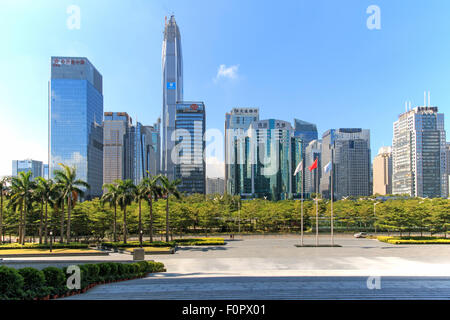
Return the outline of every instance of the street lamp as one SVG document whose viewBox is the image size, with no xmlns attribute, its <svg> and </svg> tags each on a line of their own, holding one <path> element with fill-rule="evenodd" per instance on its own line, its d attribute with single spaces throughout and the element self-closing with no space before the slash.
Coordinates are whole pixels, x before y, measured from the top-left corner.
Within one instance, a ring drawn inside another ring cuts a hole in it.
<svg viewBox="0 0 450 320">
<path fill-rule="evenodd" d="M 53 233 L 51 230 L 49 234 L 50 234 L 50 252 L 52 252 L 52 248 L 53 238 Z"/>
<path fill-rule="evenodd" d="M 374 205 L 374 215 L 375 219 L 374 224 L 375 230 L 375 234 L 377 234 L 376 219 L 376 205 L 380 203 L 381 202 L 375 202 Z"/>
<path fill-rule="evenodd" d="M 140 230 L 140 246 L 142 249 L 143 245 L 143 232 L 144 231 Z"/>
</svg>

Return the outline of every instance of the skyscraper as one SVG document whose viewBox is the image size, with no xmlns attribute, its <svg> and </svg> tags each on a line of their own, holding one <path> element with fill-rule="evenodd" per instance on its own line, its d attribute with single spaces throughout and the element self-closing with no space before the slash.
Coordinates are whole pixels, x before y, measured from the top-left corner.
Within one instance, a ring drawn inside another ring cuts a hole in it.
<svg viewBox="0 0 450 320">
<path fill-rule="evenodd" d="M 251 194 L 251 172 L 250 167 L 247 167 L 245 158 L 249 156 L 248 131 L 251 123 L 259 120 L 259 112 L 258 108 L 233 108 L 231 112 L 225 114 L 225 189 L 228 193 L 233 195 L 246 193 Z"/>
<path fill-rule="evenodd" d="M 400 114 L 398 120 L 394 122 L 393 129 L 394 132 L 393 137 L 393 194 L 407 194 L 414 197 L 448 197 L 448 178 L 446 168 L 446 135 L 444 127 L 444 114 L 438 112 L 438 107 L 432 106 L 420 106 Z"/>
<path fill-rule="evenodd" d="M 379 150 L 378 155 L 374 158 L 373 163 L 373 194 L 377 194 L 382 195 L 392 194 L 392 149 L 389 145 L 388 147 L 381 147 Z"/>
<path fill-rule="evenodd" d="M 176 106 L 175 129 L 175 176 L 176 179 L 181 179 L 181 183 L 178 188 L 181 192 L 185 192 L 189 194 L 198 193 L 205 194 L 206 190 L 206 165 L 204 157 L 205 151 L 205 139 L 204 141 L 206 115 L 205 114 L 205 106 L 203 102 L 179 102 Z"/>
<path fill-rule="evenodd" d="M 175 129 L 175 123 L 176 103 L 183 100 L 183 69 L 180 31 L 173 15 L 169 19 L 165 24 L 164 37 L 162 49 L 162 74 L 163 96 L 162 119 L 162 147 L 161 172 L 170 179 L 174 179 L 174 164 L 171 155 L 175 144 L 173 138 L 173 133 Z"/>
<path fill-rule="evenodd" d="M 134 152 L 132 128 L 132 118 L 125 112 L 104 112 L 104 142 L 103 165 L 103 184 L 111 183 L 118 179 L 120 180 L 133 179 L 133 166 Z"/>
<path fill-rule="evenodd" d="M 77 172 L 77 177 L 85 181 L 90 185 L 90 189 L 86 190 L 85 197 L 87 199 L 101 195 L 103 178 L 103 109 L 102 76 L 86 57 L 51 57 L 51 79 L 49 85 L 49 166 L 51 179 L 55 169 L 60 169 L 59 163 L 75 167 Z"/>
<path fill-rule="evenodd" d="M 370 170 L 371 166 L 370 147 L 370 131 L 366 129 L 354 128 L 343 128 L 339 129 L 331 129 L 326 131 L 322 137 L 322 150 L 321 154 L 322 166 L 327 165 L 333 157 L 334 176 L 333 185 L 335 198 L 340 199 L 346 196 L 367 196 L 371 195 L 372 191 L 370 187 Z M 325 198 L 331 198 L 331 171 L 324 173 L 323 171 L 320 180 L 320 191 Z"/>
<path fill-rule="evenodd" d="M 222 178 L 206 178 L 206 194 L 218 194 L 223 195 L 224 193 L 224 179 Z"/>
<path fill-rule="evenodd" d="M 14 177 L 18 176 L 19 172 L 32 172 L 32 179 L 34 179 L 40 176 L 44 177 L 43 176 L 43 163 L 40 161 L 38 161 L 30 159 L 25 159 L 27 160 L 12 160 L 12 176 Z"/>
<path fill-rule="evenodd" d="M 294 136 L 301 138 L 304 144 L 305 148 L 311 141 L 319 139 L 318 138 L 318 134 L 317 127 L 316 125 L 302 120 L 296 119 L 294 119 Z"/>
</svg>

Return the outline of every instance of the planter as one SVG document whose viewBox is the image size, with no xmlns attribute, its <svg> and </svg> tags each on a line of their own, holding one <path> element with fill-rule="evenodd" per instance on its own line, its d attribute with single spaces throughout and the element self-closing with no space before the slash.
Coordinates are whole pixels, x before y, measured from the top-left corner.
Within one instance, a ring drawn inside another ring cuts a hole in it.
<svg viewBox="0 0 450 320">
<path fill-rule="evenodd" d="M 60 296 L 57 295 L 54 295 L 53 294 L 52 299 L 56 299 Z"/>
</svg>

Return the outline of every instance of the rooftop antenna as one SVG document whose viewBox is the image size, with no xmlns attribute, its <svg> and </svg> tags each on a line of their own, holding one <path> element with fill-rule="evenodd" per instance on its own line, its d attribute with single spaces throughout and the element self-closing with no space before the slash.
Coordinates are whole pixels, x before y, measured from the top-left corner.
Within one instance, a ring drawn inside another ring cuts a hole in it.
<svg viewBox="0 0 450 320">
<path fill-rule="evenodd" d="M 428 107 L 430 107 L 431 106 L 430 101 L 430 91 L 428 91 Z"/>
<path fill-rule="evenodd" d="M 407 112 L 408 111 L 407 102 L 406 100 L 405 102 L 405 112 Z"/>
<path fill-rule="evenodd" d="M 165 26 L 167 26 L 167 16 L 165 16 Z"/>
<path fill-rule="evenodd" d="M 411 110 L 411 101 L 409 101 L 409 110 Z"/>
<path fill-rule="evenodd" d="M 424 106 L 426 106 L 426 91 L 424 91 Z"/>
</svg>

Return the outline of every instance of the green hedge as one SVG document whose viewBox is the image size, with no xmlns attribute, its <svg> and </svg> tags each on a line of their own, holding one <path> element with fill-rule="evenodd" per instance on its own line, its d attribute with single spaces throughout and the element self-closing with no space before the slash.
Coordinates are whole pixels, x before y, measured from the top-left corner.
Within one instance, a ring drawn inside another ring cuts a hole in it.
<svg viewBox="0 0 450 320">
<path fill-rule="evenodd" d="M 380 241 L 392 244 L 450 244 L 450 239 L 445 238 L 429 237 L 396 237 L 380 236 L 376 238 Z"/>
<path fill-rule="evenodd" d="M 54 267 L 50 267 L 40 270 L 28 267 L 17 270 L 9 267 L 0 266 L 0 300 L 28 300 L 42 298 L 51 295 L 63 295 L 75 290 L 69 290 L 66 285 L 68 279 L 71 275 L 67 273 L 67 266 L 61 269 Z M 116 263 L 110 262 L 95 264 L 87 264 L 79 265 L 81 273 L 81 290 L 87 289 L 96 284 L 113 281 L 126 280 L 131 278 L 142 277 L 149 273 L 166 271 L 162 263 L 150 261 L 142 261 L 134 263 Z"/>
<path fill-rule="evenodd" d="M 50 244 L 25 243 L 24 245 L 18 244 L 19 243 L 14 243 L 12 244 L 6 244 L 0 245 L 0 250 L 11 249 L 50 249 Z M 57 249 L 86 249 L 90 246 L 87 244 L 80 243 L 74 242 L 70 243 L 54 243 L 52 244 L 52 248 Z"/>
<path fill-rule="evenodd" d="M 159 247 L 174 247 L 177 245 L 224 245 L 225 243 L 223 238 L 186 238 L 184 239 L 177 239 L 173 241 L 166 242 L 160 241 L 148 242 L 150 241 L 143 241 L 142 246 Z M 124 248 L 140 247 L 140 241 L 130 241 L 125 244 L 122 242 L 103 242 L 102 246 L 106 248 L 117 248 L 115 249 Z"/>
</svg>

